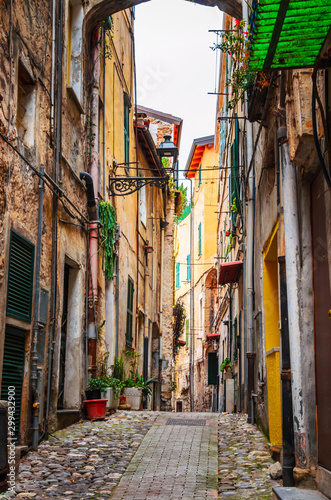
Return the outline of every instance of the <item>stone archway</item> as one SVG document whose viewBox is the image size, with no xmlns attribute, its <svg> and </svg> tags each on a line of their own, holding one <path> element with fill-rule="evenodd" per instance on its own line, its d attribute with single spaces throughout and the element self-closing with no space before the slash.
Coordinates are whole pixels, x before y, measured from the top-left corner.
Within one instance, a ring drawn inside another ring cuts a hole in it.
<svg viewBox="0 0 331 500">
<path fill-rule="evenodd" d="M 90 33 L 94 26 L 100 21 L 117 12 L 151 0 L 85 0 L 85 33 Z M 209 7 L 217 7 L 222 11 L 237 19 L 242 17 L 242 4 L 240 0 L 187 0 Z"/>
</svg>

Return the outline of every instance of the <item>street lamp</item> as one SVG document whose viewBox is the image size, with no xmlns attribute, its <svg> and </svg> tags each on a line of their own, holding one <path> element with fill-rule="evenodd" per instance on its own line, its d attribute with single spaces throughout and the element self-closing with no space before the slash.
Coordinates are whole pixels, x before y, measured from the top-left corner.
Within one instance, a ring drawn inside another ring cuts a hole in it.
<svg viewBox="0 0 331 500">
<path fill-rule="evenodd" d="M 178 149 L 175 145 L 171 140 L 171 135 L 169 134 L 165 134 L 164 136 L 164 140 L 156 150 L 158 155 L 161 159 L 164 158 L 173 158 L 173 163 L 176 163 L 178 155 Z"/>
<path fill-rule="evenodd" d="M 162 158 L 173 158 L 173 164 L 168 168 L 163 166 L 165 175 L 162 177 L 133 177 L 129 176 L 121 177 L 113 177 L 109 174 L 109 181 L 108 190 L 110 195 L 125 196 L 133 193 L 139 190 L 146 185 L 155 186 L 162 189 L 167 187 L 170 173 L 168 169 L 173 170 L 175 164 L 178 156 L 178 149 L 171 140 L 171 135 L 165 134 L 164 140 L 156 150 L 157 154 L 162 162 Z M 116 166 L 127 165 L 125 164 L 116 164 Z"/>
</svg>

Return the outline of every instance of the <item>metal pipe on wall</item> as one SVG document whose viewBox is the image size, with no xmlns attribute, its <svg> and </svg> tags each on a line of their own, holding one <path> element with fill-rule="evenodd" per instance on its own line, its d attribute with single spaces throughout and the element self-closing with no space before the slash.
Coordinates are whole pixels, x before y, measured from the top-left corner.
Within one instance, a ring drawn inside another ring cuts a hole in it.
<svg viewBox="0 0 331 500">
<path fill-rule="evenodd" d="M 58 184 L 59 178 L 60 164 L 62 153 L 62 144 L 61 140 L 62 128 L 62 89 L 63 47 L 62 43 L 63 31 L 63 0 L 60 0 L 59 3 L 57 19 L 58 19 L 58 29 L 56 37 L 56 70 L 53 64 L 54 78 L 54 84 L 56 82 L 57 89 L 56 108 L 55 139 L 55 183 Z M 57 256 L 58 222 L 57 218 L 58 204 L 58 196 L 53 196 L 53 224 L 52 247 L 52 274 L 51 297 L 52 302 L 51 309 L 51 324 L 49 338 L 48 361 L 48 372 L 46 406 L 46 426 L 48 423 L 50 408 L 51 384 L 53 367 L 53 355 L 54 349 L 53 340 L 55 336 L 57 296 Z M 56 0 L 54 0 L 53 9 L 53 16 L 55 15 L 55 8 Z M 53 17 L 53 23 L 55 30 L 55 22 Z M 53 95 L 54 103 L 55 105 L 55 96 Z"/>
<path fill-rule="evenodd" d="M 282 443 L 283 461 L 282 468 L 283 486 L 290 487 L 295 485 L 293 470 L 295 466 L 294 444 L 293 423 L 292 393 L 291 386 L 291 372 L 290 351 L 288 321 L 287 293 L 286 284 L 286 272 L 285 257 L 279 257 L 280 295 L 281 329 L 281 373 L 282 395 Z"/>
<path fill-rule="evenodd" d="M 32 449 L 37 450 L 38 446 L 39 430 L 39 423 L 40 403 L 37 389 L 38 381 L 38 367 L 37 365 L 38 361 L 37 348 L 39 328 L 39 314 L 40 292 L 40 278 L 41 256 L 42 223 L 43 219 L 43 202 L 44 184 L 42 179 L 40 177 L 38 187 L 39 193 L 38 222 L 36 256 L 35 281 L 34 308 L 34 322 L 32 342 L 31 357 L 32 364 L 31 369 L 31 384 L 33 401 L 32 418 Z M 40 174 L 44 175 L 44 168 L 41 164 L 40 170 Z"/>
<path fill-rule="evenodd" d="M 195 346 L 194 337 L 194 310 L 195 312 L 194 303 L 194 240 L 194 212 L 193 189 L 193 183 L 190 177 L 191 195 L 191 201 L 190 234 L 190 300 L 190 411 L 194 413 L 194 353 Z"/>
</svg>

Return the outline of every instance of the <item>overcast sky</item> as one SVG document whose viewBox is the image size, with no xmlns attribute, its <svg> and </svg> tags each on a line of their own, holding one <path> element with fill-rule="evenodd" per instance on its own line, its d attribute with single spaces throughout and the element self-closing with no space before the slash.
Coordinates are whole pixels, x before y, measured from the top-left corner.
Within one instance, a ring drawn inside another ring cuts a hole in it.
<svg viewBox="0 0 331 500">
<path fill-rule="evenodd" d="M 221 29 L 223 14 L 218 8 L 204 7 L 185 0 L 151 0 L 136 7 L 135 33 L 137 72 L 138 104 L 183 118 L 183 128 L 180 152 L 180 168 L 184 170 L 193 139 L 214 134 L 215 128 L 216 96 L 206 94 L 215 90 L 216 53 L 209 48 L 216 40 L 215 33 L 207 33 L 211 29 Z M 217 51 L 218 59 L 221 52 Z"/>
</svg>

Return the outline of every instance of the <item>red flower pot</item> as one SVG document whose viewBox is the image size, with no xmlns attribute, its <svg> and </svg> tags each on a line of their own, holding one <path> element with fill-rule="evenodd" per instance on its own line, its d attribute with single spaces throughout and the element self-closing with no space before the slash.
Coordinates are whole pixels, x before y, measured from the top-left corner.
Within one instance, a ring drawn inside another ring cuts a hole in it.
<svg viewBox="0 0 331 500">
<path fill-rule="evenodd" d="M 93 419 L 101 419 L 105 418 L 106 412 L 106 404 L 108 401 L 108 399 L 98 399 L 94 400 L 87 400 L 83 401 L 85 405 L 87 412 L 87 414 L 88 418 Z"/>
<path fill-rule="evenodd" d="M 230 365 L 225 365 L 225 371 L 227 372 L 232 371 L 232 366 Z"/>
</svg>

